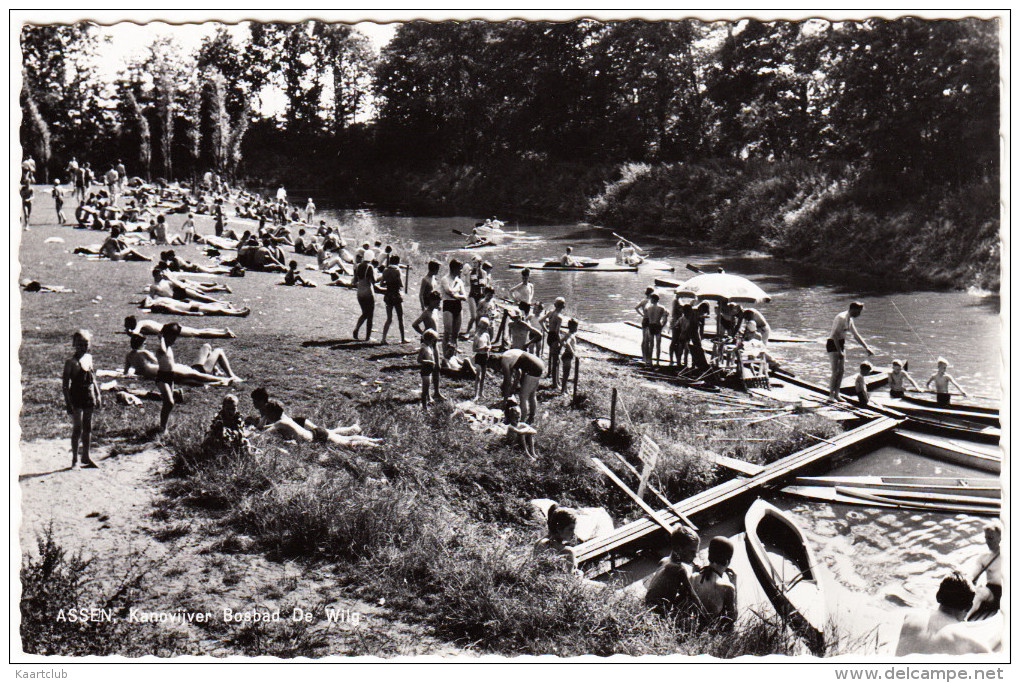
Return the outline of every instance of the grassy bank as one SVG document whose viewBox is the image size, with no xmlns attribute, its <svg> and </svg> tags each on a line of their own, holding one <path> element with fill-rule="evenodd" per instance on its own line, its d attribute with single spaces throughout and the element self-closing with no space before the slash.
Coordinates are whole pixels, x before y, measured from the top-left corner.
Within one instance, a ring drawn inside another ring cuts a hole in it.
<svg viewBox="0 0 1020 683">
<path fill-rule="evenodd" d="M 805 160 L 777 162 L 724 160 L 700 163 L 589 165 L 557 163 L 545 160 L 508 158 L 471 166 L 446 166 L 425 170 L 389 172 L 371 199 L 384 205 L 401 196 L 401 202 L 420 210 L 485 212 L 560 220 L 585 220 L 617 230 L 660 236 L 705 247 L 764 251 L 817 269 L 880 276 L 892 286 L 965 288 L 972 285 L 997 291 L 999 284 L 999 187 L 994 178 L 975 178 L 958 187 L 911 188 L 898 181 L 877 181 L 857 167 Z"/>
<path fill-rule="evenodd" d="M 217 553 L 244 558 L 251 554 L 312 569 L 324 567 L 343 586 L 330 595 L 379 602 L 445 641 L 476 652 L 584 654 L 702 652 L 724 656 L 788 651 L 795 644 L 781 630 L 751 619 L 738 633 L 714 638 L 680 632 L 645 613 L 643 607 L 605 589 L 596 590 L 531 557 L 530 546 L 545 530 L 528 500 L 550 497 L 570 506 L 604 506 L 619 524 L 642 515 L 635 505 L 591 466 L 589 456 L 598 456 L 627 479 L 630 475 L 611 450 L 637 466 L 637 435 L 648 433 L 662 446 L 664 455 L 652 481 L 673 500 L 707 489 L 726 477 L 706 455 L 712 450 L 759 463 L 771 461 L 834 433 L 838 427 L 807 415 L 753 425 L 709 422 L 713 395 L 691 391 L 663 394 L 632 375 L 630 366 L 586 352 L 577 401 L 542 389 L 537 461 L 498 437 L 476 429 L 448 403 L 423 413 L 418 404 L 419 381 L 412 344 L 382 346 L 349 338 L 358 311 L 354 291 L 323 286 L 313 289 L 280 287 L 281 275 L 250 272 L 246 278 L 220 278 L 234 289 L 226 298 L 254 309 L 248 318 L 189 319 L 188 324 L 229 325 L 238 337 L 220 341 L 245 384 L 235 388 L 187 389 L 166 436 L 155 437 L 159 403 L 128 408 L 108 400 L 96 418 L 95 442 L 126 450 L 154 439 L 169 451 L 162 499 L 150 513 L 161 521 L 159 533 L 201 537 Z M 93 350 L 98 368 L 120 368 L 128 346 L 120 326 L 149 278 L 151 264 L 90 261 L 68 253 L 78 244 L 97 241 L 100 234 L 51 225 L 41 201 L 39 223 L 22 236 L 22 276 L 74 288 L 74 294 L 22 294 L 22 438 L 66 437 L 70 428 L 60 400 L 59 372 L 74 328 L 89 327 L 95 334 Z M 366 435 L 383 439 L 381 449 L 357 449 L 283 442 L 267 436 L 254 437 L 259 454 L 247 459 L 201 448 L 205 430 L 228 390 L 240 394 L 242 413 L 253 412 L 246 392 L 262 384 L 294 415 L 305 415 L 324 425 L 360 423 Z M 608 414 L 611 387 L 619 390 L 630 438 L 606 444 L 592 427 L 592 419 Z M 281 631 L 269 653 L 325 654 L 330 650 Z M 269 634 L 213 634 L 237 653 L 254 653 Z M 472 396 L 468 380 L 443 377 L 443 392 L 456 402 Z M 178 342 L 177 359 L 186 363 L 198 346 L 194 339 Z M 196 246 L 177 249 L 184 258 L 204 260 Z M 489 380 L 486 404 L 498 404 L 496 381 Z M 158 592 L 158 578 L 139 589 Z M 179 229 L 180 216 L 171 216 L 171 229 Z M 379 339 L 379 309 L 372 340 Z M 412 263 L 419 264 L 427 255 L 413 254 Z M 212 232 L 204 217 L 199 232 Z M 26 556 L 28 576 L 37 571 Z M 408 305 L 408 323 L 418 306 Z M 171 316 L 144 316 L 167 322 Z"/>
</svg>

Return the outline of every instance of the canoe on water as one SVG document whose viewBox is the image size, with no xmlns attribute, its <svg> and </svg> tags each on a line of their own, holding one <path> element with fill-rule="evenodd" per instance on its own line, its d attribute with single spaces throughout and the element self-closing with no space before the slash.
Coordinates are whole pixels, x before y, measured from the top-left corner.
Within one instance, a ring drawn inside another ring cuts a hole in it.
<svg viewBox="0 0 1020 683">
<path fill-rule="evenodd" d="M 989 444 L 975 442 L 938 434 L 930 434 L 902 428 L 897 428 L 893 434 L 897 445 L 929 457 L 983 471 L 997 474 L 1001 473 L 1002 455 L 998 448 Z"/>
<path fill-rule="evenodd" d="M 873 396 L 872 400 L 882 406 L 896 410 L 905 414 L 936 418 L 955 418 L 988 425 L 995 427 L 1000 427 L 999 410 L 972 406 L 958 405 L 938 406 L 936 402 L 906 397 L 902 398 L 895 398 L 884 396 Z"/>
<path fill-rule="evenodd" d="M 508 266 L 513 269 L 521 269 L 559 271 L 594 272 L 638 272 L 638 265 L 631 266 L 617 264 L 615 258 L 605 259 L 576 259 L 580 265 L 574 266 L 565 266 L 558 260 L 523 263 L 512 263 Z"/>
<path fill-rule="evenodd" d="M 771 504 L 759 499 L 751 505 L 745 516 L 745 540 L 749 560 L 759 581 L 781 617 L 789 623 L 795 632 L 805 640 L 812 652 L 819 656 L 825 649 L 824 631 L 828 615 L 825 596 L 814 570 L 818 565 L 803 533 L 791 517 Z"/>
<path fill-rule="evenodd" d="M 1001 484 L 998 478 L 989 478 L 898 476 L 861 476 L 831 476 L 799 477 L 792 483 L 799 486 L 841 486 L 862 489 L 872 489 L 878 492 L 885 491 L 907 495 L 965 496 L 1000 500 L 1002 493 Z"/>
</svg>

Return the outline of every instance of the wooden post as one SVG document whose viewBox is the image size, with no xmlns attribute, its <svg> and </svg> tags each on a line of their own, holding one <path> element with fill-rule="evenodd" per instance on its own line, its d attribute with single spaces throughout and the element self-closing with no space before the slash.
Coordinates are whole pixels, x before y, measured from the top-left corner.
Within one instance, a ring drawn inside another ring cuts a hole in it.
<svg viewBox="0 0 1020 683">
<path fill-rule="evenodd" d="M 579 358 L 575 356 L 574 363 L 573 392 L 573 401 L 577 402 L 576 401 L 578 396 L 578 384 L 579 362 Z"/>
<path fill-rule="evenodd" d="M 504 309 L 504 314 L 496 336 L 494 342 L 494 343 L 499 344 L 502 340 L 504 333 L 509 313 L 508 310 Z"/>
<path fill-rule="evenodd" d="M 406 267 L 406 271 L 404 284 L 405 286 L 404 290 L 405 294 L 408 293 L 409 283 L 411 270 L 411 266 L 408 264 Z"/>
<path fill-rule="evenodd" d="M 618 390 L 614 387 L 612 390 L 611 399 L 610 430 L 611 434 L 616 432 L 616 414 L 618 395 Z"/>
</svg>

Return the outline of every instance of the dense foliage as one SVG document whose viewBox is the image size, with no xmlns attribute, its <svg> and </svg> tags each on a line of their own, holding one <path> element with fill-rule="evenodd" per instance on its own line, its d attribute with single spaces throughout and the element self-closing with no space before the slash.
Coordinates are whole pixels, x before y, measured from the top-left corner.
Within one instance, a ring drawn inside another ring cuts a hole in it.
<svg viewBox="0 0 1020 683">
<path fill-rule="evenodd" d="M 280 182 L 330 195 L 340 201 L 413 206 L 440 211 L 515 212 L 538 217 L 592 220 L 737 247 L 762 248 L 797 257 L 811 255 L 788 216 L 816 216 L 818 207 L 838 205 L 836 230 L 864 230 L 896 245 L 904 235 L 883 226 L 898 225 L 910 234 L 942 229 L 995 238 L 999 222 L 994 204 L 970 215 L 964 206 L 947 205 L 946 198 L 993 197 L 999 185 L 999 22 L 991 19 L 927 20 L 907 17 L 894 20 L 734 22 L 671 21 L 465 22 L 407 22 L 377 56 L 366 37 L 350 25 L 317 22 L 250 24 L 247 31 L 218 29 L 190 56 L 165 39 L 152 43 L 147 58 L 128 66 L 116 84 L 98 84 L 92 55 L 100 48 L 95 25 L 23 26 L 22 144 L 43 166 L 42 178 L 63 168 L 72 155 L 85 156 L 101 169 L 121 158 L 139 175 L 186 179 L 208 168 L 262 185 Z M 982 283 L 997 281 L 997 246 L 983 242 L 971 250 L 982 263 Z M 932 267 L 954 277 L 975 265 L 936 259 Z"/>
</svg>

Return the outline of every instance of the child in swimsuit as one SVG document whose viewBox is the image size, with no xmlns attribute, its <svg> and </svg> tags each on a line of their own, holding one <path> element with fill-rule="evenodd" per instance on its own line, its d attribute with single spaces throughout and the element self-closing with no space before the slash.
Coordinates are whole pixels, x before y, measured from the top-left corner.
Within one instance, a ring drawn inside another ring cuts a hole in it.
<svg viewBox="0 0 1020 683">
<path fill-rule="evenodd" d="M 84 467 L 98 467 L 90 458 L 90 448 L 93 410 L 101 405 L 100 391 L 96 379 L 92 356 L 88 352 L 92 334 L 87 330 L 78 330 L 73 336 L 74 355 L 65 362 L 62 380 L 62 385 L 66 411 L 72 418 L 72 469 L 78 465 L 79 442 L 81 446 L 81 462 Z"/>
<path fill-rule="evenodd" d="M 933 381 L 935 383 L 936 399 L 939 406 L 949 406 L 951 401 L 950 384 L 958 390 L 960 394 L 966 397 L 967 394 L 951 375 L 945 372 L 949 365 L 947 360 L 941 356 L 937 360 L 937 372 L 929 378 L 926 384 L 926 388 L 930 388 Z"/>
<path fill-rule="evenodd" d="M 478 320 L 473 343 L 474 362 L 476 373 L 476 379 L 474 401 L 481 401 L 491 344 L 490 323 L 488 318 L 484 317 Z"/>
<path fill-rule="evenodd" d="M 542 325 L 546 331 L 549 349 L 550 366 L 549 375 L 553 380 L 552 389 L 556 391 L 558 380 L 560 355 L 562 343 L 561 338 L 562 316 L 566 300 L 562 297 L 558 297 L 555 301 L 553 307 L 543 316 Z"/>
<path fill-rule="evenodd" d="M 872 371 L 872 367 L 869 363 L 865 362 L 860 364 L 860 370 L 854 379 L 855 392 L 861 406 L 867 406 L 870 399 L 866 378 Z"/>
<path fill-rule="evenodd" d="M 156 379 L 157 387 L 162 397 L 162 404 L 160 420 L 160 432 L 166 432 L 170 415 L 175 405 L 173 393 L 175 360 L 172 346 L 180 334 L 180 326 L 176 323 L 169 323 L 164 325 L 160 333 L 160 346 L 156 354 L 158 367 Z"/>
<path fill-rule="evenodd" d="M 910 375 L 904 370 L 902 361 L 898 360 L 892 360 L 892 370 L 889 374 L 889 393 L 892 398 L 903 398 L 905 394 L 905 387 L 904 380 L 908 380 L 915 390 L 921 391 L 921 389 Z"/>
<path fill-rule="evenodd" d="M 430 396 L 430 382 L 434 385 L 436 401 L 444 399 L 439 392 L 439 365 L 437 361 L 437 349 L 438 335 L 436 331 L 430 328 L 425 330 L 422 336 L 418 357 L 422 382 L 421 399 L 423 409 L 427 409 L 431 401 Z"/>
<path fill-rule="evenodd" d="M 566 390 L 572 367 L 576 353 L 576 337 L 579 326 L 578 319 L 571 319 L 568 323 L 568 332 L 562 341 L 562 349 L 560 358 L 560 362 L 562 366 L 562 379 L 560 386 L 559 393 L 563 394 Z"/>
<path fill-rule="evenodd" d="M 63 212 L 63 206 L 64 202 L 63 197 L 63 192 L 60 186 L 60 181 L 56 179 L 51 193 L 54 200 L 56 209 L 57 221 L 59 225 L 63 225 L 67 221 Z"/>
<path fill-rule="evenodd" d="M 662 333 L 668 317 L 665 307 L 659 304 L 659 297 L 658 293 L 652 293 L 649 298 L 650 303 L 645 309 L 645 315 L 648 322 L 648 355 L 646 359 L 646 364 L 650 365 L 653 361 L 656 365 L 660 364 Z"/>
<path fill-rule="evenodd" d="M 289 268 L 285 275 L 284 284 L 288 286 L 293 286 L 298 285 L 306 287 L 316 287 L 315 283 L 310 282 L 304 279 L 297 271 L 298 265 L 296 261 L 292 260 L 289 263 Z"/>
</svg>

